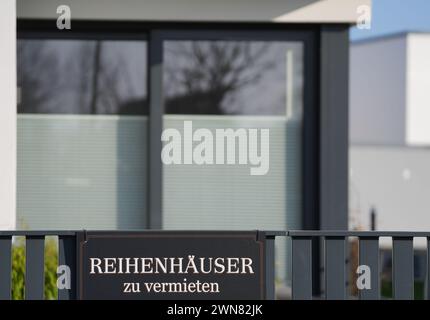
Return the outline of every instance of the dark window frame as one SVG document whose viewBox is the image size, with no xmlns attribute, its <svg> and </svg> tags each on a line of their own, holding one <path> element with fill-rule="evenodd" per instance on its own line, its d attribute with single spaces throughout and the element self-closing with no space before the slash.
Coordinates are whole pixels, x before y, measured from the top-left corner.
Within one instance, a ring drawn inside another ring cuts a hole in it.
<svg viewBox="0 0 430 320">
<path fill-rule="evenodd" d="M 150 86 L 149 113 L 155 117 L 150 119 L 150 150 L 156 150 L 150 160 L 151 171 L 149 176 L 151 188 L 149 192 L 155 194 L 148 196 L 152 202 L 148 211 L 151 216 L 148 226 L 157 229 L 162 227 L 162 198 L 156 195 L 162 193 L 162 165 L 157 155 L 161 153 L 162 145 L 160 139 L 162 127 L 162 117 L 164 113 L 163 80 L 162 70 L 163 66 L 163 42 L 175 40 L 184 41 L 287 41 L 301 42 L 303 46 L 303 63 L 304 71 L 302 135 L 302 153 L 301 158 L 303 163 L 302 170 L 302 225 L 304 229 L 313 229 L 317 228 L 318 205 L 305 205 L 316 203 L 316 195 L 315 188 L 317 182 L 314 169 L 318 166 L 317 147 L 317 139 L 315 135 L 318 131 L 318 108 L 316 98 L 316 60 L 318 56 L 316 46 L 318 35 L 317 28 L 310 28 L 304 25 L 293 27 L 289 25 L 283 30 L 278 28 L 264 29 L 257 25 L 252 26 L 245 30 L 228 25 L 223 24 L 224 29 L 217 29 L 220 24 L 214 24 L 212 28 L 192 29 L 182 27 L 176 30 L 166 28 L 151 31 L 149 46 L 150 66 L 149 72 L 151 76 L 148 82 Z"/>
<path fill-rule="evenodd" d="M 306 180 L 314 180 L 313 170 L 317 165 L 317 157 L 310 157 L 310 153 L 315 155 L 315 128 L 317 116 L 315 76 L 315 62 L 318 57 L 316 47 L 319 29 L 318 25 L 293 24 L 244 23 L 196 23 L 176 22 L 156 23 L 113 21 L 72 21 L 72 30 L 57 30 L 55 20 L 42 20 L 18 19 L 17 25 L 18 33 L 18 39 L 68 39 L 91 40 L 146 40 L 148 46 L 147 77 L 149 109 L 149 145 L 148 206 L 148 218 L 147 225 L 153 229 L 162 229 L 162 165 L 159 156 L 161 149 L 162 116 L 164 112 L 162 77 L 162 42 L 170 40 L 201 40 L 272 41 L 297 41 L 303 43 L 304 65 L 302 156 L 303 165 L 302 172 L 302 185 L 303 199 L 302 212 L 303 228 L 308 229 L 311 225 L 315 225 L 316 210 L 312 207 L 308 208 L 307 203 L 315 203 L 314 193 L 310 191 L 310 185 L 314 186 L 316 181 L 311 182 Z"/>
</svg>

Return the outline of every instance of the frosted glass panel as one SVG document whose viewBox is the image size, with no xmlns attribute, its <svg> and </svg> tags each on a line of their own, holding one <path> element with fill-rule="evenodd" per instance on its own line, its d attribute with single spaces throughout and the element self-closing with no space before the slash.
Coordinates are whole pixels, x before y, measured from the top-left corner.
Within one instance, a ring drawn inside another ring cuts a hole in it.
<svg viewBox="0 0 430 320">
<path fill-rule="evenodd" d="M 19 228 L 32 229 L 137 229 L 146 227 L 147 163 L 147 116 L 119 116 L 65 115 L 18 115 L 18 140 L 17 187 L 17 215 Z"/>
<path fill-rule="evenodd" d="M 163 166 L 164 174 L 164 205 L 163 226 L 168 229 L 172 228 L 185 229 L 189 228 L 220 229 L 264 229 L 268 230 L 283 229 L 289 224 L 293 227 L 297 227 L 300 223 L 300 197 L 286 197 L 286 178 L 293 179 L 296 185 L 300 186 L 300 174 L 292 175 L 298 171 L 287 172 L 290 167 L 296 168 L 298 164 L 295 158 L 287 158 L 287 142 L 297 140 L 298 129 L 291 123 L 287 123 L 283 117 L 219 116 L 167 115 L 164 119 L 164 127 L 177 129 L 183 136 L 183 127 L 184 121 L 189 120 L 193 121 L 193 129 L 207 128 L 215 135 L 215 130 L 230 128 L 235 130 L 241 128 L 257 128 L 262 127 L 270 129 L 270 169 L 266 175 L 250 175 L 250 165 L 199 165 L 195 164 L 187 165 L 167 165 Z M 291 144 L 288 151 L 292 154 L 297 154 L 296 149 L 300 146 Z M 292 214 L 286 216 L 287 206 Z M 290 194 L 295 194 L 294 190 L 290 190 Z"/>
<path fill-rule="evenodd" d="M 194 130 L 207 127 L 215 136 L 216 129 L 231 128 L 235 130 L 241 128 L 270 128 L 270 171 L 263 176 L 249 175 L 249 165 L 164 165 L 163 170 L 163 228 L 168 229 L 244 230 L 274 230 L 301 229 L 301 144 L 301 123 L 293 120 L 286 122 L 284 117 L 229 116 L 220 116 L 166 115 L 164 119 L 164 127 L 177 129 L 183 135 L 183 121 L 192 121 Z M 278 279 L 285 279 L 286 271 L 287 243 L 279 238 L 276 248 Z"/>
</svg>

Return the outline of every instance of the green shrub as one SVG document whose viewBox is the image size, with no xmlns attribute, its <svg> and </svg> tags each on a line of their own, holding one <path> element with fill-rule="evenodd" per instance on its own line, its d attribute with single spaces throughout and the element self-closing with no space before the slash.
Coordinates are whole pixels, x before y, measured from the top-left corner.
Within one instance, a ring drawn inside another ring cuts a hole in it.
<svg viewBox="0 0 430 320">
<path fill-rule="evenodd" d="M 12 299 L 17 300 L 24 299 L 25 295 L 25 245 L 22 237 L 14 242 L 12 250 Z M 56 284 L 57 278 L 56 271 L 58 263 L 58 258 L 57 241 L 53 238 L 47 237 L 45 243 L 45 266 L 44 264 L 45 275 L 44 298 L 50 300 L 57 299 L 57 288 Z"/>
<path fill-rule="evenodd" d="M 12 299 L 17 300 L 24 299 L 25 277 L 25 247 L 20 240 L 19 242 L 13 245 L 12 254 Z"/>
<path fill-rule="evenodd" d="M 392 298 L 393 293 L 392 282 L 386 280 L 382 280 L 381 283 L 381 296 L 384 298 L 388 298 L 388 299 Z M 417 300 L 423 300 L 425 296 L 424 294 L 425 284 L 423 281 L 414 281 L 414 299 Z"/>
</svg>

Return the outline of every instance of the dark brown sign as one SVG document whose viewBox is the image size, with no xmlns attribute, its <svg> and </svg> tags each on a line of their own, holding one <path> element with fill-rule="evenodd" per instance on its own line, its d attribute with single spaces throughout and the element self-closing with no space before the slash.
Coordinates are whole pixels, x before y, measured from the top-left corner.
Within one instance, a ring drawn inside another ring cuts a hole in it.
<svg viewBox="0 0 430 320">
<path fill-rule="evenodd" d="M 81 299 L 267 299 L 267 288 L 272 288 L 273 284 L 267 284 L 267 262 L 273 261 L 273 247 L 269 252 L 269 258 L 266 248 L 267 240 L 264 232 L 252 231 L 235 232 L 209 231 L 204 232 L 184 231 L 147 231 L 143 232 L 92 232 L 82 233 L 79 237 L 78 249 L 79 269 L 79 295 Z"/>
</svg>

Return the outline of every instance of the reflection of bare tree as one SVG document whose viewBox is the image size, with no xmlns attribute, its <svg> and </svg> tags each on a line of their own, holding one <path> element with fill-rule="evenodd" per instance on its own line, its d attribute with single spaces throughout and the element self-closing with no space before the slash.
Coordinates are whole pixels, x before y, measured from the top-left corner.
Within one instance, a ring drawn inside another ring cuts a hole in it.
<svg viewBox="0 0 430 320">
<path fill-rule="evenodd" d="M 99 94 L 98 87 L 98 81 L 100 76 L 101 62 L 101 48 L 102 44 L 100 41 L 96 41 L 94 51 L 93 72 L 91 84 L 91 90 L 90 109 L 90 113 L 93 114 L 97 114 L 97 99 Z"/>
<path fill-rule="evenodd" d="M 129 73 L 134 71 L 126 59 L 130 51 L 126 50 L 121 46 L 101 41 L 25 40 L 20 40 L 17 47 L 18 65 L 18 85 L 21 89 L 21 97 L 17 112 L 24 113 L 62 113 L 105 114 L 130 113 L 130 108 L 125 106 L 130 99 L 139 95 L 133 90 L 132 75 Z M 142 102 L 133 107 L 134 113 L 143 113 Z"/>
<path fill-rule="evenodd" d="M 125 66 L 126 64 L 122 56 L 116 55 L 113 57 L 107 46 L 100 41 L 84 43 L 79 47 L 78 55 L 81 60 L 78 80 L 76 86 L 80 97 L 81 113 L 98 114 L 112 114 L 119 113 L 119 109 L 123 101 L 129 96 L 134 95 L 131 91 L 131 86 L 127 85 L 130 80 L 130 76 Z M 120 88 L 120 82 L 127 83 Z"/>
<path fill-rule="evenodd" d="M 55 81 L 57 75 L 58 65 L 58 59 L 42 41 L 18 41 L 17 50 L 17 54 L 19 58 L 19 62 L 17 68 L 17 83 L 20 90 L 21 97 L 18 106 L 18 113 L 25 113 L 51 112 L 50 107 L 53 100 L 53 92 L 59 89 L 58 82 Z"/>
<path fill-rule="evenodd" d="M 166 108 L 168 113 L 212 114 L 237 113 L 241 110 L 226 110 L 223 104 L 227 100 L 233 100 L 235 95 L 244 87 L 258 83 L 266 71 L 274 66 L 274 61 L 265 61 L 264 55 L 268 49 L 269 44 L 255 44 L 247 42 L 200 42 L 176 43 L 167 50 L 173 56 L 166 63 L 166 74 L 167 78 L 165 83 L 167 94 Z"/>
</svg>

